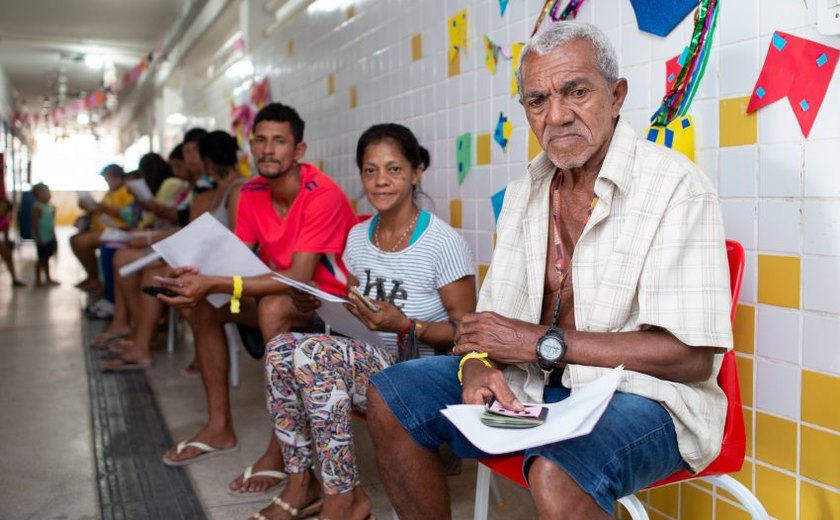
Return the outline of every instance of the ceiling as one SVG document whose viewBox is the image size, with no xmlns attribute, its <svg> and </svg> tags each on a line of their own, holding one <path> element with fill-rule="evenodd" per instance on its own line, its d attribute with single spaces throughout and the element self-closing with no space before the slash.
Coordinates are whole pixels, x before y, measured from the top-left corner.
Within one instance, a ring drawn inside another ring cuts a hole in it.
<svg viewBox="0 0 840 520">
<path fill-rule="evenodd" d="M 31 113 L 44 106 L 45 97 L 54 106 L 61 88 L 69 100 L 84 92 L 89 93 L 103 85 L 103 71 L 87 67 L 84 56 L 97 56 L 116 65 L 118 77 L 159 45 L 178 19 L 189 0 L 0 0 L 0 65 L 8 76 L 21 106 Z"/>
</svg>

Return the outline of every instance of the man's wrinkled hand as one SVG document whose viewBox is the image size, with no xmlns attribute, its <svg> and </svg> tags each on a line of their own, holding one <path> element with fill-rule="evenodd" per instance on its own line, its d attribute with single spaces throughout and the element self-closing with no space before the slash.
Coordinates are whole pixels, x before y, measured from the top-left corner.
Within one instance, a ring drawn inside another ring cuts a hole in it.
<svg viewBox="0 0 840 520">
<path fill-rule="evenodd" d="M 470 359 L 464 363 L 462 373 L 463 378 L 462 395 L 462 404 L 487 404 L 494 398 L 505 408 L 519 411 L 523 409 L 522 403 L 518 400 L 505 381 L 503 371 L 494 367 L 489 367 L 477 359 Z"/>
<path fill-rule="evenodd" d="M 545 333 L 547 327 L 505 317 L 493 312 L 480 312 L 467 315 L 460 322 L 456 336 L 456 345 L 452 352 L 457 355 L 462 355 L 472 351 L 487 352 L 490 359 L 506 364 L 527 363 L 536 362 L 536 343 Z"/>
<path fill-rule="evenodd" d="M 172 298 L 162 295 L 157 296 L 161 301 L 169 305 L 177 307 L 193 307 L 205 299 L 210 290 L 210 281 L 208 277 L 200 274 L 197 268 L 190 266 L 176 268 L 173 274 L 175 282 L 166 284 L 167 287 L 180 295 Z"/>
</svg>

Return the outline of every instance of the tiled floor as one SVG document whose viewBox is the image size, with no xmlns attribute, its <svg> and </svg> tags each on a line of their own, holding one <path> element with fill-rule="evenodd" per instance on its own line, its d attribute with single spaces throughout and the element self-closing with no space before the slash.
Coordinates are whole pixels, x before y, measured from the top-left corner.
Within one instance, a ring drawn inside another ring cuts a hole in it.
<svg viewBox="0 0 840 520">
<path fill-rule="evenodd" d="M 11 291 L 5 267 L 0 273 L 0 347 L 4 356 L 0 369 L 0 473 L 0 519 L 98 519 L 98 501 L 94 484 L 94 464 L 91 443 L 89 402 L 82 347 L 82 294 L 71 287 L 82 275 L 67 246 L 63 246 L 58 258 L 58 278 L 64 282 L 60 288 L 36 290 L 32 287 Z M 234 414 L 241 450 L 188 466 L 188 472 L 208 516 L 213 519 L 244 519 L 267 503 L 229 496 L 225 491 L 226 485 L 261 453 L 268 441 L 269 427 L 265 412 L 260 364 L 243 352 L 239 355 L 242 385 L 231 392 Z M 173 439 L 186 439 L 200 427 L 206 415 L 200 379 L 180 376 L 179 371 L 191 358 L 189 334 L 181 334 L 176 352 L 169 356 L 162 348 L 154 352 L 154 367 L 146 372 Z M 372 446 L 363 421 L 355 424 L 358 456 L 364 486 L 376 505 L 374 511 L 379 518 L 391 518 L 391 509 L 375 467 Z M 491 505 L 490 518 L 515 520 L 536 517 L 527 491 L 498 479 L 506 505 L 503 510 Z M 453 498 L 453 519 L 472 519 L 475 463 L 467 460 L 462 475 L 449 479 Z M 34 246 L 26 243 L 18 253 L 18 266 L 26 279 L 31 279 Z"/>
</svg>

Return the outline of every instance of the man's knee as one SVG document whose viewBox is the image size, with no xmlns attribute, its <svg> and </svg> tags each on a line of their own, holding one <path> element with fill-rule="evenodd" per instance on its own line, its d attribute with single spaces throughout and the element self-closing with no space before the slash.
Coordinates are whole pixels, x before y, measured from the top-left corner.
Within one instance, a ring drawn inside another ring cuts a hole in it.
<svg viewBox="0 0 840 520">
<path fill-rule="evenodd" d="M 596 501 L 587 491 L 580 487 L 573 477 L 548 459 L 543 457 L 535 457 L 526 471 L 533 499 L 541 517 L 552 518 L 594 518 L 603 513 Z"/>
<path fill-rule="evenodd" d="M 290 331 L 293 317 L 296 313 L 296 308 L 291 298 L 287 295 L 270 295 L 260 298 L 258 305 L 258 319 L 261 330 L 266 339 L 273 337 L 280 333 Z"/>
<path fill-rule="evenodd" d="M 401 425 L 393 414 L 390 408 L 376 388 L 372 383 L 367 390 L 367 419 L 369 426 L 369 431 L 376 446 L 389 439 L 394 439 L 393 434 L 398 431 L 396 428 L 402 429 Z"/>
</svg>

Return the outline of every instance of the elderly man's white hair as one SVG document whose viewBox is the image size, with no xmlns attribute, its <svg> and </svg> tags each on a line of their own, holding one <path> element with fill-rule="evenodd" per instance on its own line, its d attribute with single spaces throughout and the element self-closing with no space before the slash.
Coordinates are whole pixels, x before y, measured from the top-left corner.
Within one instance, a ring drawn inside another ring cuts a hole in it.
<svg viewBox="0 0 840 520">
<path fill-rule="evenodd" d="M 562 45 L 577 39 L 583 39 L 591 43 L 595 51 L 598 68 L 608 84 L 612 84 L 618 77 L 618 65 L 615 51 L 607 37 L 600 29 L 591 24 L 572 21 L 564 21 L 556 23 L 544 25 L 542 29 L 527 42 L 521 54 L 520 64 L 516 75 L 520 100 L 522 101 L 523 88 L 522 84 L 526 59 L 529 54 L 534 53 L 541 56 L 550 52 Z"/>
</svg>

